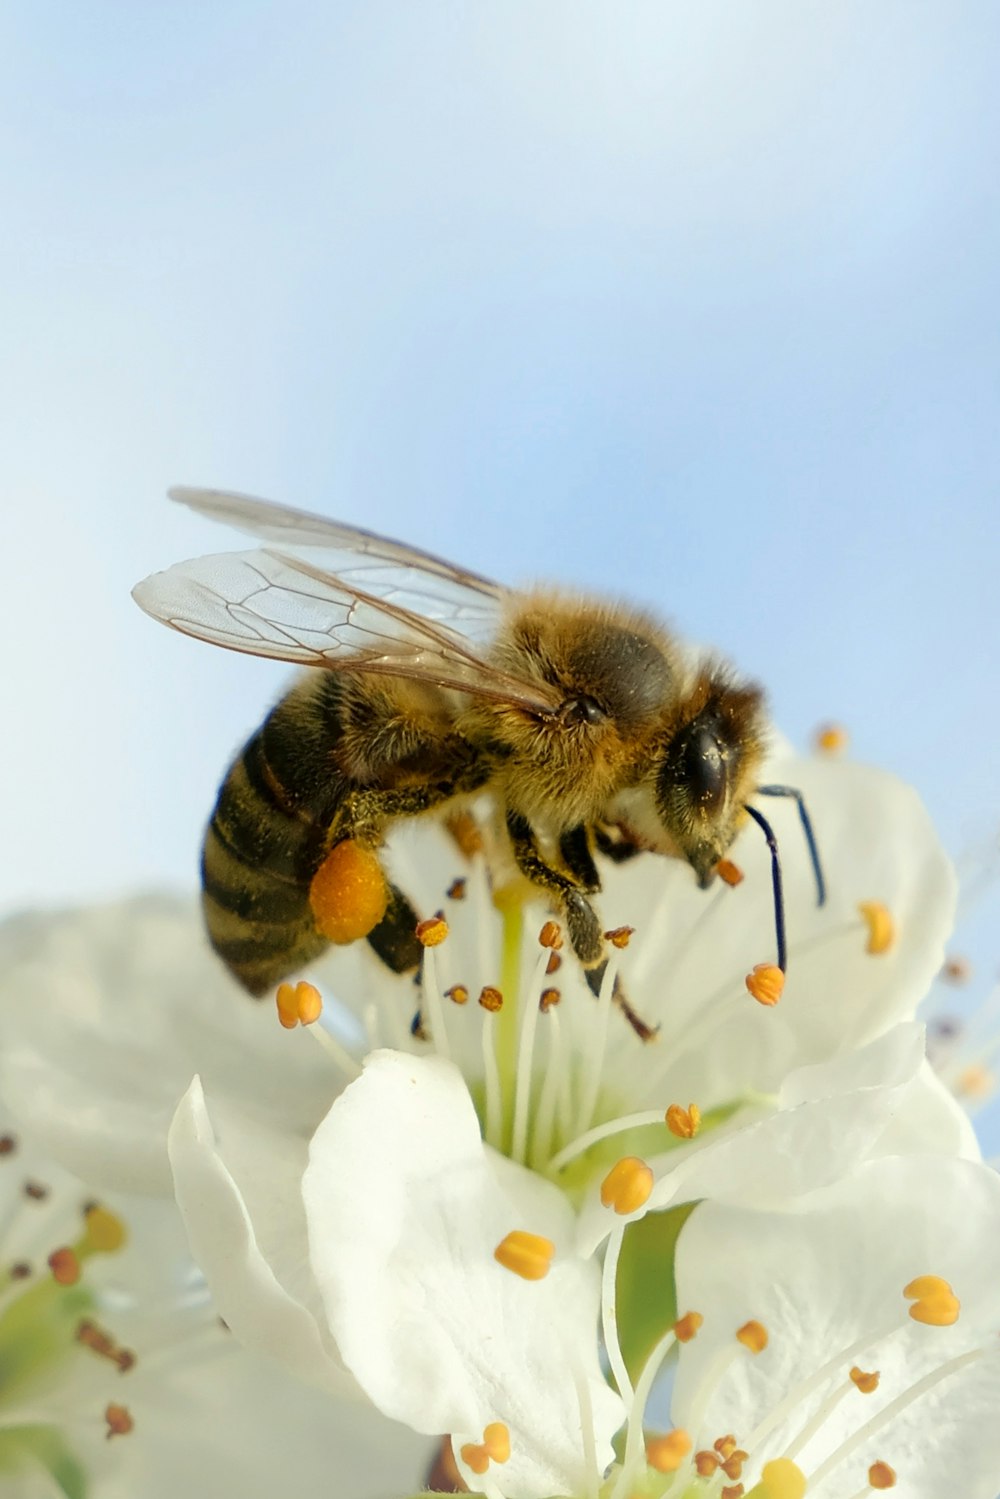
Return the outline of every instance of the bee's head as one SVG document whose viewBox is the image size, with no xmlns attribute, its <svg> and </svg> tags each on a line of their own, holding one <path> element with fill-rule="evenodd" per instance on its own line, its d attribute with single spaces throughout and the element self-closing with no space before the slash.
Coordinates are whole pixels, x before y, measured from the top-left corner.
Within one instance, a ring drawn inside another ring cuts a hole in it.
<svg viewBox="0 0 1000 1499">
<path fill-rule="evenodd" d="M 672 722 L 656 769 L 655 796 L 658 815 L 676 851 L 692 865 L 703 887 L 711 883 L 718 861 L 724 856 L 747 816 L 743 806 L 755 788 L 764 751 L 765 725 L 762 694 L 755 686 L 736 686 L 716 672 L 706 672 L 686 700 L 679 720 Z"/>
</svg>

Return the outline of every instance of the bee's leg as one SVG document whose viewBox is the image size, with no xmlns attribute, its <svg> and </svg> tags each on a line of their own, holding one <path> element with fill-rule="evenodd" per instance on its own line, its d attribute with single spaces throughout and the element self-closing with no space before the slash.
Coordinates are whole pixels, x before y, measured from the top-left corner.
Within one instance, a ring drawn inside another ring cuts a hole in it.
<svg viewBox="0 0 1000 1499">
<path fill-rule="evenodd" d="M 389 884 L 389 902 L 385 915 L 367 935 L 366 940 L 380 960 L 392 971 L 398 974 L 414 972 L 419 968 L 423 949 L 416 935 L 419 916 L 407 898 L 396 886 Z"/>
<path fill-rule="evenodd" d="M 516 863 L 527 879 L 555 898 L 563 909 L 570 941 L 574 951 L 585 967 L 598 963 L 605 954 L 600 921 L 585 895 L 571 878 L 550 866 L 539 853 L 533 832 L 527 820 L 515 813 L 507 813 L 506 822 Z"/>
<path fill-rule="evenodd" d="M 571 946 L 584 969 L 587 982 L 595 996 L 599 995 L 602 981 L 608 964 L 600 922 L 585 893 L 571 879 L 550 867 L 539 854 L 533 833 L 527 819 L 508 812 L 507 826 L 517 864 L 526 877 L 557 900 L 563 911 Z M 613 1000 L 641 1040 L 650 1041 L 657 1031 L 644 1022 L 631 1006 L 616 975 Z M 573 840 L 577 830 L 573 830 L 561 843 L 561 851 L 565 859 L 567 838 Z M 596 881 L 597 877 L 588 848 L 584 845 L 588 860 Z M 574 842 L 569 846 L 579 852 L 579 844 Z"/>
<path fill-rule="evenodd" d="M 633 1007 L 624 992 L 619 979 L 616 974 L 613 1000 L 639 1038 L 646 1043 L 653 1040 L 659 1032 L 659 1025 L 652 1026 L 644 1020 Z M 587 983 L 595 997 L 599 997 L 608 962 L 606 958 L 595 966 L 585 968 L 584 972 Z"/>
<path fill-rule="evenodd" d="M 447 782 L 391 788 L 367 787 L 353 790 L 345 795 L 329 830 L 328 843 L 330 848 L 347 839 L 371 846 L 380 842 L 386 823 L 392 819 L 417 815 L 445 802 L 455 794 L 456 786 Z"/>
<path fill-rule="evenodd" d="M 642 847 L 623 834 L 616 839 L 607 828 L 598 827 L 593 830 L 597 849 L 606 857 L 616 864 L 628 862 L 643 851 Z"/>
<path fill-rule="evenodd" d="M 560 839 L 560 854 L 564 864 L 579 888 L 587 893 L 597 893 L 601 888 L 601 881 L 592 856 L 587 828 L 583 825 L 579 824 L 562 835 Z"/>
</svg>

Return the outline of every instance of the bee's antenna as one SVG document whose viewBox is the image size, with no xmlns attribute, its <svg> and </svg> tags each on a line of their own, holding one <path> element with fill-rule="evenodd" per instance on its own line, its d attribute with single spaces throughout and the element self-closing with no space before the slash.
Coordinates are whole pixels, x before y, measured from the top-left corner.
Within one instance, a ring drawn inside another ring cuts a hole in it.
<svg viewBox="0 0 1000 1499">
<path fill-rule="evenodd" d="M 795 800 L 813 868 L 817 890 L 817 906 L 824 906 L 826 898 L 826 886 L 821 862 L 810 818 L 801 792 L 795 788 L 783 785 L 757 786 L 757 794 L 775 797 L 789 797 Z"/>
<path fill-rule="evenodd" d="M 784 973 L 787 967 L 787 959 L 784 906 L 782 880 L 778 847 L 774 833 L 769 823 L 759 811 L 749 804 L 745 804 L 745 810 L 762 830 L 770 850 L 776 938 L 778 955 L 777 966 Z"/>
</svg>

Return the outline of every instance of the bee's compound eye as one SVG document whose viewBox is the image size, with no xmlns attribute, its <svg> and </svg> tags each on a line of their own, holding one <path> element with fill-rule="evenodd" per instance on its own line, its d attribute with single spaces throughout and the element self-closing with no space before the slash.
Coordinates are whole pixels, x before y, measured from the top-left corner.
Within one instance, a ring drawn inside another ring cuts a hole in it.
<svg viewBox="0 0 1000 1499">
<path fill-rule="evenodd" d="M 589 724 L 599 724 L 607 718 L 606 712 L 592 697 L 582 696 L 565 702 L 563 709 L 563 718 L 567 723 L 574 724 L 585 722 Z"/>
<path fill-rule="evenodd" d="M 726 764 L 719 741 L 712 731 L 703 726 L 694 730 L 687 738 L 683 751 L 682 772 L 689 789 L 692 801 L 703 811 L 711 815 L 720 811 L 725 801 L 727 786 Z"/>
</svg>

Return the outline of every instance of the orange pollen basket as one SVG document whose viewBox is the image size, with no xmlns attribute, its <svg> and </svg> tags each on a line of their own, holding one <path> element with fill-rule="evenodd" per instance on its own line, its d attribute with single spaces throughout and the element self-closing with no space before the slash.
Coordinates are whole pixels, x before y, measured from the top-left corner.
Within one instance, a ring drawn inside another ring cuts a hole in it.
<svg viewBox="0 0 1000 1499">
<path fill-rule="evenodd" d="M 378 859 L 373 851 L 353 841 L 347 840 L 336 845 L 322 862 L 311 883 L 309 898 L 315 924 L 319 933 L 333 944 L 346 944 L 365 936 L 384 918 L 388 903 L 388 887 Z"/>
</svg>

